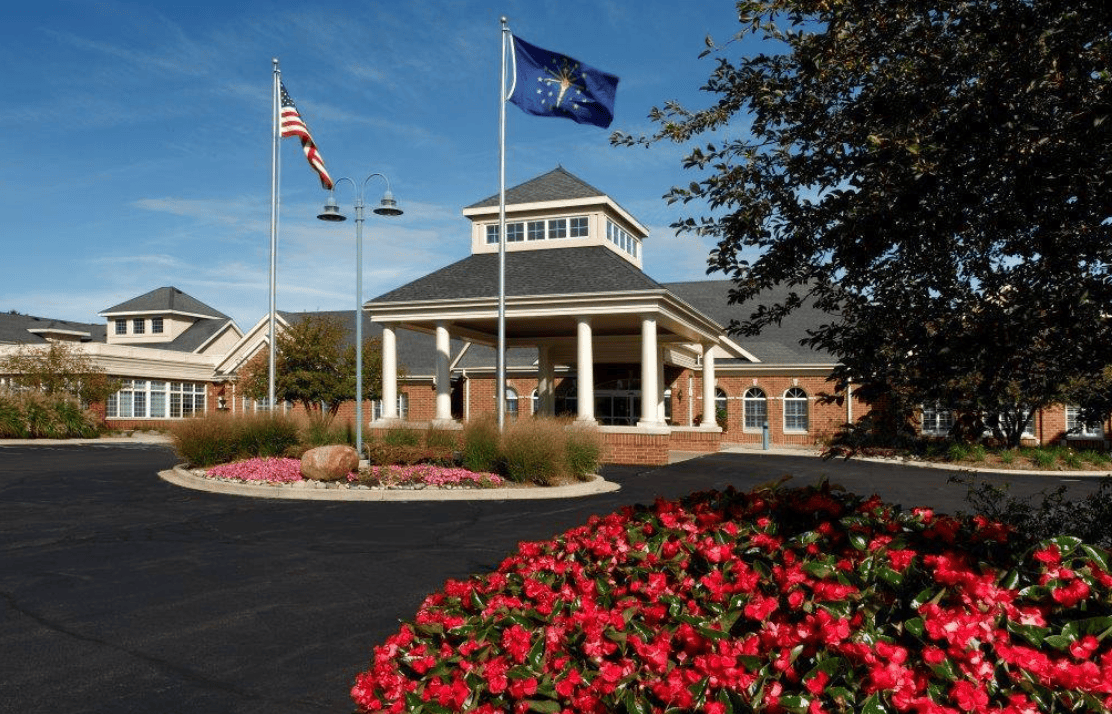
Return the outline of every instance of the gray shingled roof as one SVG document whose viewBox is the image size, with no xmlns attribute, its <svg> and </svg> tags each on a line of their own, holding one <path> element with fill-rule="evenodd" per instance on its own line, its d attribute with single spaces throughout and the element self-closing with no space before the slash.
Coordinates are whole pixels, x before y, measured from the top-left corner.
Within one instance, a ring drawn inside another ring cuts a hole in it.
<svg viewBox="0 0 1112 714">
<path fill-rule="evenodd" d="M 567 171 L 559 166 L 554 170 L 506 190 L 506 205 L 538 202 L 600 197 L 605 196 L 605 194 Z M 475 208 L 495 207 L 499 205 L 499 194 L 490 197 L 466 207 Z"/>
<path fill-rule="evenodd" d="M 194 352 L 232 321 L 229 317 L 223 320 L 213 320 L 203 319 L 195 322 L 172 341 L 163 343 L 141 343 L 132 345 L 154 349 L 162 349 L 181 352 Z"/>
<path fill-rule="evenodd" d="M 229 320 L 228 316 L 203 303 L 175 287 L 170 286 L 155 289 L 147 293 L 104 310 L 99 314 L 151 312 L 158 311 L 183 313 L 203 316 L 218 319 Z"/>
<path fill-rule="evenodd" d="M 649 290 L 659 290 L 662 286 L 608 248 L 600 246 L 506 252 L 506 296 L 526 296 Z M 443 300 L 497 297 L 498 281 L 498 256 L 495 252 L 470 256 L 371 300 L 370 304 L 427 300 Z"/>
<path fill-rule="evenodd" d="M 779 326 L 772 325 L 764 329 L 760 335 L 751 337 L 731 336 L 733 341 L 765 363 L 803 364 L 831 364 L 835 359 L 827 353 L 814 350 L 799 343 L 807 337 L 807 330 L 829 321 L 830 316 L 806 303 L 786 317 Z M 728 326 L 731 320 L 744 321 L 761 304 L 771 304 L 781 302 L 790 290 L 785 286 L 777 286 L 742 304 L 729 304 L 728 293 L 733 284 L 731 280 L 707 280 L 703 281 L 668 283 L 663 284 L 669 291 L 721 325 Z M 722 360 L 722 364 L 729 364 L 732 360 Z"/>
<path fill-rule="evenodd" d="M 398 362 L 409 375 L 424 376 L 435 374 L 436 364 L 435 335 L 406 329 L 399 329 L 395 331 Z M 292 324 L 303 319 L 308 315 L 323 315 L 336 318 L 347 328 L 344 339 L 345 346 L 355 344 L 354 310 L 347 311 L 279 312 L 288 323 Z M 369 315 L 364 311 L 362 329 L 364 339 L 381 339 L 383 329 L 381 324 L 371 322 Z M 464 347 L 464 341 L 453 337 L 450 341 L 449 352 L 450 358 L 454 359 Z"/>
<path fill-rule="evenodd" d="M 496 369 L 496 348 L 476 343 L 473 343 L 456 366 L 460 369 Z M 506 351 L 506 365 L 508 369 L 521 368 L 533 368 L 538 358 L 538 349 L 529 347 L 508 347 Z"/>
<path fill-rule="evenodd" d="M 80 337 L 80 341 L 106 342 L 106 326 L 102 323 L 84 323 L 32 316 L 15 313 L 0 314 L 0 344 L 44 344 L 48 342 L 41 332 L 31 331 L 52 331 L 88 333 L 88 337 Z"/>
</svg>

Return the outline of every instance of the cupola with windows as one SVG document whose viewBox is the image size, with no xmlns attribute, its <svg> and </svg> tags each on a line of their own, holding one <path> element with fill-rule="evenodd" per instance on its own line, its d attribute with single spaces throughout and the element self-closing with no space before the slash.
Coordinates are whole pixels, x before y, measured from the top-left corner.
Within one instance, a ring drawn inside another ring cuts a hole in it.
<svg viewBox="0 0 1112 714">
<path fill-rule="evenodd" d="M 605 246 L 637 267 L 642 269 L 642 242 L 648 235 L 647 229 L 607 195 L 560 167 L 552 171 L 506 190 L 506 251 L 538 250 L 590 246 Z M 472 254 L 497 252 L 499 245 L 499 198 L 497 194 L 463 209 L 463 214 L 472 221 Z"/>
</svg>

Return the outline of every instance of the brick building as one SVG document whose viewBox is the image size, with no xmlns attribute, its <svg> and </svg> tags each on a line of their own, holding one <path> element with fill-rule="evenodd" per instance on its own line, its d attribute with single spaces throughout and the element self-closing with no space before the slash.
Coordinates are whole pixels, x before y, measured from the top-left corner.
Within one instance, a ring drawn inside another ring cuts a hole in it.
<svg viewBox="0 0 1112 714">
<path fill-rule="evenodd" d="M 507 191 L 505 264 L 506 410 L 509 419 L 538 415 L 566 415 L 598 424 L 608 446 L 608 461 L 631 463 L 664 463 L 670 450 L 711 451 L 734 444 L 817 445 L 868 410 L 850 393 L 840 405 L 819 399 L 829 389 L 833 358 L 800 345 L 808 329 L 826 317 L 806 305 L 757 337 L 731 338 L 724 326 L 751 313 L 757 303 L 778 301 L 784 296 L 775 289 L 742 306 L 728 304 L 729 280 L 659 283 L 642 271 L 643 251 L 652 247 L 647 229 L 613 199 L 560 167 Z M 373 427 L 400 422 L 456 425 L 495 411 L 498 286 L 499 201 L 495 195 L 462 209 L 470 224 L 471 255 L 365 303 L 362 333 L 383 343 L 383 400 L 364 406 Z M 125 387 L 103 407 L 108 425 L 121 428 L 154 427 L 201 412 L 250 413 L 271 408 L 237 392 L 237 374 L 244 364 L 268 344 L 269 316 L 265 316 L 245 334 L 224 314 L 173 288 L 161 288 L 101 312 L 107 324 L 91 325 L 0 314 L 0 354 L 14 346 L 66 340 L 79 344 L 106 372 L 125 380 Z M 1066 440 L 1105 446 L 1106 425 L 1079 424 L 1075 409 L 1060 407 L 1035 414 L 1027 441 L 1041 444 Z M 924 434 L 944 436 L 953 420 L 946 409 L 925 408 L 920 418 Z M 278 330 L 307 313 L 278 312 Z M 354 332 L 354 311 L 333 313 Z M 353 418 L 354 402 L 340 411 L 340 419 Z"/>
</svg>

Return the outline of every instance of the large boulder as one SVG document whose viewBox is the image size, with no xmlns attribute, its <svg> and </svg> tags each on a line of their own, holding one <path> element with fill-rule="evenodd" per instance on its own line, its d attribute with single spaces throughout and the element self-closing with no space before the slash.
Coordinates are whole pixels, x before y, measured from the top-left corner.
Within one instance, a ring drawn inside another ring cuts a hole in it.
<svg viewBox="0 0 1112 714">
<path fill-rule="evenodd" d="M 319 481 L 337 481 L 346 478 L 349 473 L 359 470 L 359 457 L 357 451 L 352 447 L 341 445 L 330 445 L 311 449 L 304 453 L 301 460 L 301 472 L 304 478 Z"/>
</svg>

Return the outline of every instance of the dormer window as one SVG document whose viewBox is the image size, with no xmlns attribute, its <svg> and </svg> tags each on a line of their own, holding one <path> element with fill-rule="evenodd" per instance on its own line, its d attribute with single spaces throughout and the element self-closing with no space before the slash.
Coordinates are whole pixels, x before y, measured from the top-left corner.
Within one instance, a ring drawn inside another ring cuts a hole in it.
<svg viewBox="0 0 1112 714">
<path fill-rule="evenodd" d="M 151 318 L 151 334 L 162 334 L 164 330 L 164 325 L 163 318 L 159 317 Z"/>
<path fill-rule="evenodd" d="M 115 335 L 127 335 L 127 323 L 126 319 L 115 319 Z"/>
<path fill-rule="evenodd" d="M 133 321 L 133 334 L 140 335 L 145 333 L 145 318 L 135 318 Z"/>
</svg>

